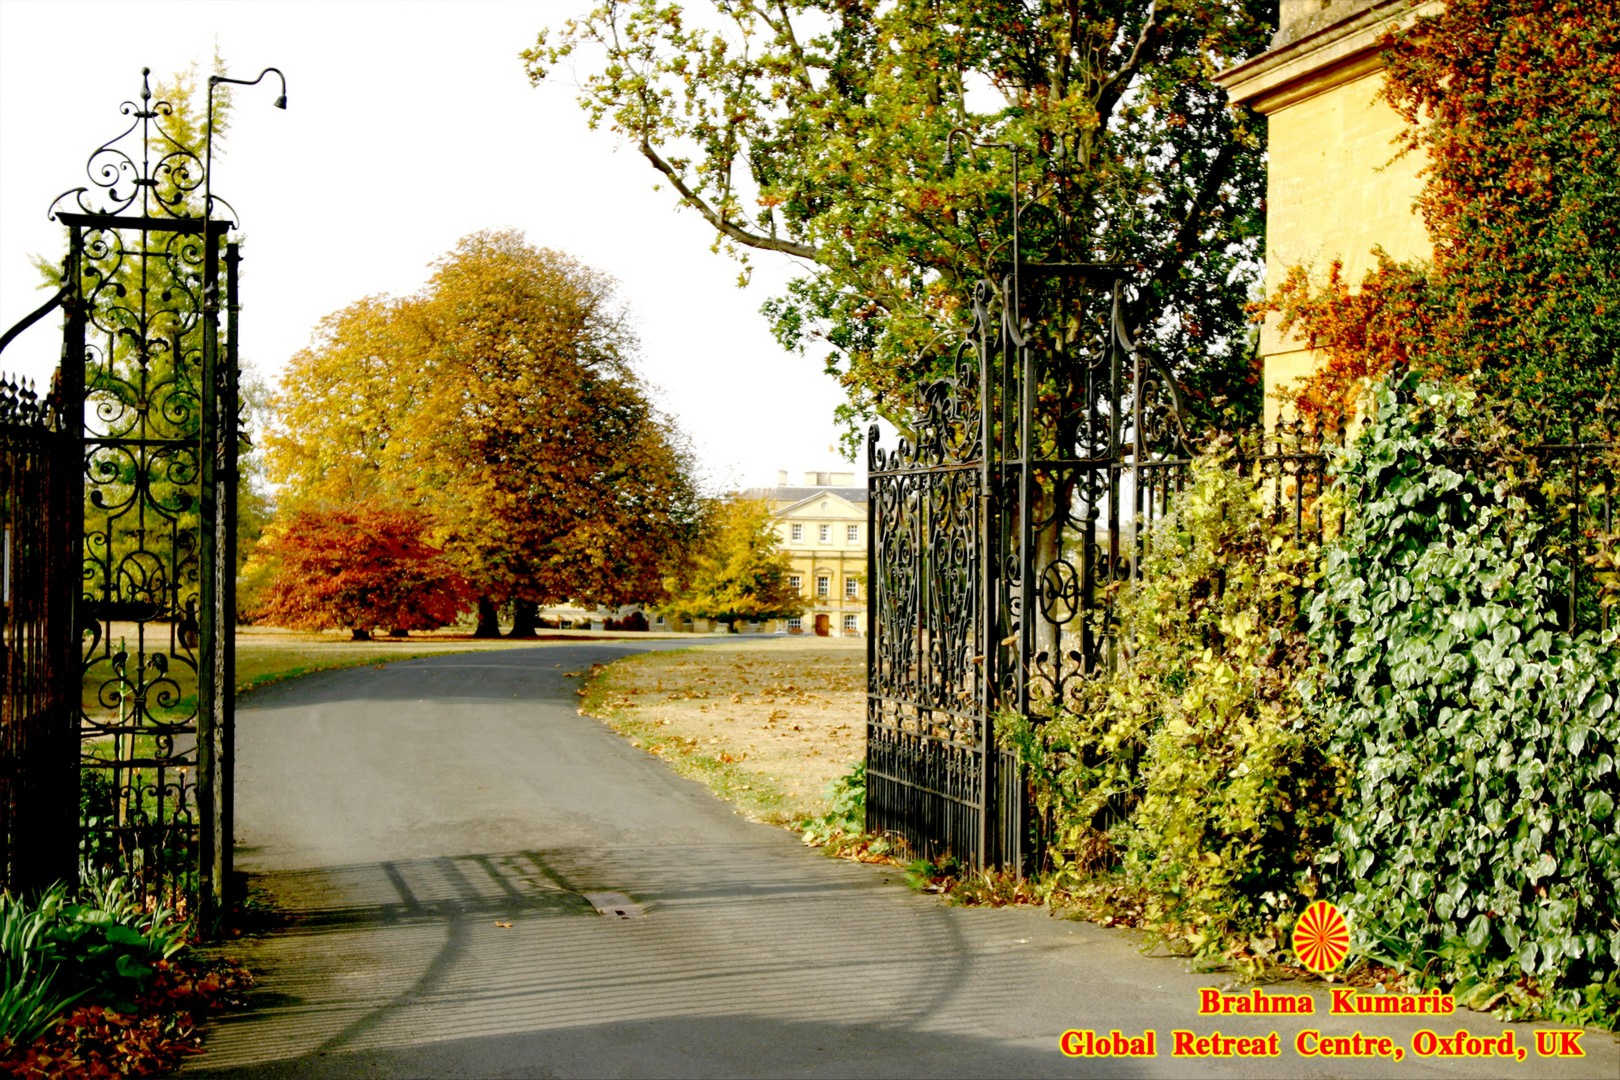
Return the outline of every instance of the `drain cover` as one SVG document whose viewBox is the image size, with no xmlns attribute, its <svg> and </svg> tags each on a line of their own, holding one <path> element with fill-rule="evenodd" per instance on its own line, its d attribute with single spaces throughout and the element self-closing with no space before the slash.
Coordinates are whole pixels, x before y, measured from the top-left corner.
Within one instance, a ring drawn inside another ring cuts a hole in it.
<svg viewBox="0 0 1620 1080">
<path fill-rule="evenodd" d="M 645 913 L 641 905 L 632 901 L 628 896 L 619 892 L 605 891 L 601 892 L 585 892 L 581 894 L 584 898 L 600 915 L 625 919 L 642 917 Z"/>
</svg>

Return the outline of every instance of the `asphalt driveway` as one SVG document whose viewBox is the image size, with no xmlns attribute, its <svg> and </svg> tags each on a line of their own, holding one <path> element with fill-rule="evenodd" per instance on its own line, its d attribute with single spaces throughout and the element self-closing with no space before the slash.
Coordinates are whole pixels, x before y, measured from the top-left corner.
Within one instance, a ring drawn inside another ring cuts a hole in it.
<svg viewBox="0 0 1620 1080">
<path fill-rule="evenodd" d="M 317 675 L 255 693 L 238 714 L 238 863 L 290 917 L 289 924 L 236 950 L 261 975 L 250 1010 L 220 1020 L 187 1072 L 248 1077 L 451 1076 L 1521 1076 L 1620 1077 L 1620 1051 L 1611 1036 L 1583 1036 L 1584 1059 L 1536 1058 L 1530 1028 L 1515 1026 L 1517 1044 L 1533 1047 L 1526 1063 L 1411 1057 L 1399 1063 L 1298 1057 L 1293 1033 L 1307 1027 L 1346 1036 L 1358 1028 L 1404 1042 L 1425 1023 L 1414 1018 L 1365 1018 L 1313 1017 L 1198 1017 L 1198 988 L 1218 982 L 1171 959 L 1144 956 L 1132 936 L 1022 910 L 959 909 L 906 889 L 894 871 L 823 858 L 785 831 L 746 822 L 709 794 L 576 711 L 576 681 L 565 674 L 657 644 L 603 642 L 440 657 Z M 1244 1035 L 1281 1031 L 1280 1058 L 1172 1058 L 1172 1029 Z M 1154 1059 L 1065 1058 L 1057 1047 L 1066 1028 L 1158 1034 Z M 1506 1026 L 1484 1015 L 1462 1014 L 1429 1025 L 1499 1036 Z"/>
</svg>

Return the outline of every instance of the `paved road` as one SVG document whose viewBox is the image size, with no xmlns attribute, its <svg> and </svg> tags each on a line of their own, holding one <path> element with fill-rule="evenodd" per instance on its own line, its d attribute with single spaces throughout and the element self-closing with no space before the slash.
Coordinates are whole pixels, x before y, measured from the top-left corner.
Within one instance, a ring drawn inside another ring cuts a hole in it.
<svg viewBox="0 0 1620 1080">
<path fill-rule="evenodd" d="M 221 1020 L 188 1072 L 246 1077 L 453 1076 L 1519 1076 L 1620 1077 L 1620 1051 L 1612 1037 L 1587 1033 L 1581 1061 L 1467 1062 L 1434 1059 L 1360 1063 L 1298 1058 L 1292 1034 L 1305 1026 L 1347 1036 L 1357 1024 L 1324 1014 L 1307 1018 L 1197 1017 L 1197 988 L 1210 982 L 1174 960 L 1144 957 L 1128 935 L 1019 910 L 957 909 L 907 890 L 891 871 L 823 858 L 781 830 L 754 825 L 577 711 L 570 672 L 644 646 L 596 643 L 433 658 L 309 677 L 253 695 L 239 717 L 239 862 L 292 917 L 289 928 L 243 946 L 262 978 L 250 1011 Z M 1280 1059 L 1195 1060 L 1169 1056 L 1173 1028 L 1232 1034 L 1282 1033 Z M 1069 1027 L 1158 1033 L 1156 1059 L 1066 1059 L 1057 1052 L 1059 1034 Z M 621 892 L 643 912 L 632 918 L 598 915 L 584 894 Z M 1358 1026 L 1405 1042 L 1422 1023 L 1372 1017 Z M 1462 1014 L 1434 1027 L 1500 1034 L 1504 1026 L 1483 1015 Z M 1529 1028 L 1516 1027 L 1518 1044 L 1534 1045 Z"/>
</svg>

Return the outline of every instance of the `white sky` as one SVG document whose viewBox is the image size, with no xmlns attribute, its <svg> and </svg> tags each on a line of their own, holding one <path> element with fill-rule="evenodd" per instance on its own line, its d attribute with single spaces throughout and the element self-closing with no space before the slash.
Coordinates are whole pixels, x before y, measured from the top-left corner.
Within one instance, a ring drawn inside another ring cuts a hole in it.
<svg viewBox="0 0 1620 1080">
<path fill-rule="evenodd" d="M 231 76 L 250 79 L 272 64 L 287 76 L 289 109 L 276 111 L 274 79 L 236 91 L 227 152 L 215 161 L 213 191 L 237 208 L 244 236 L 242 359 L 272 382 L 321 317 L 367 294 L 411 292 L 425 282 L 429 263 L 476 229 L 516 227 L 534 244 L 563 250 L 618 279 L 642 341 L 641 371 L 693 441 L 710 487 L 774 483 L 777 469 L 847 468 L 830 450 L 837 434 L 830 415 L 843 396 L 816 356 L 786 355 L 774 341 L 758 308 L 794 271 L 793 259 L 760 252 L 751 288 L 737 289 L 737 264 L 709 250 L 713 233 L 667 191 L 653 191 L 654 172 L 609 131 L 588 131 L 567 70 L 531 88 L 518 55 L 542 27 L 583 12 L 591 0 L 195 0 L 170 3 L 0 0 L 0 333 L 46 299 L 30 257 L 62 258 L 66 234 L 45 216 L 56 195 L 84 183 L 89 152 L 124 129 L 119 104 L 138 97 L 142 65 L 165 77 L 196 62 L 205 74 L 216 42 Z M 54 366 L 61 341 L 51 320 L 36 326 L 0 355 L 0 369 L 44 379 Z"/>
</svg>

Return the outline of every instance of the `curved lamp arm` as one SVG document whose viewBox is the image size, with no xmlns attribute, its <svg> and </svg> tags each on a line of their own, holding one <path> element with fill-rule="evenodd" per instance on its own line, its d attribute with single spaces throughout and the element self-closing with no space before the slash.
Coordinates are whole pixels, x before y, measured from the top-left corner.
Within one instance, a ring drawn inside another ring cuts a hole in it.
<svg viewBox="0 0 1620 1080">
<path fill-rule="evenodd" d="M 217 74 L 208 77 L 206 129 L 206 156 L 204 172 L 205 199 L 204 214 L 205 221 L 211 218 L 213 206 L 211 192 L 214 88 L 221 84 L 232 84 L 246 86 L 256 85 L 273 73 L 280 82 L 281 93 L 272 103 L 276 108 L 285 110 L 287 106 L 286 79 L 283 73 L 276 67 L 266 67 L 252 80 L 239 79 Z"/>
</svg>

